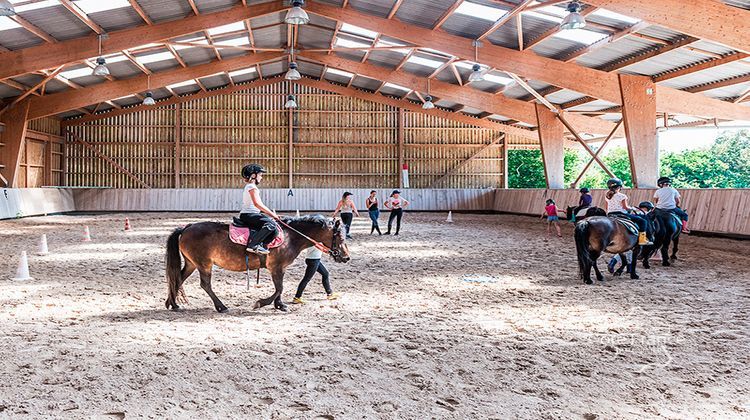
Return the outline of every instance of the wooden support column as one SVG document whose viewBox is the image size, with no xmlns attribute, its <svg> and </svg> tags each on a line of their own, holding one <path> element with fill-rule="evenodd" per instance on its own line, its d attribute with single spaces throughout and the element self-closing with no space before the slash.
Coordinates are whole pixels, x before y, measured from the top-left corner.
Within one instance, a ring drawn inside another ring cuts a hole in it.
<svg viewBox="0 0 750 420">
<path fill-rule="evenodd" d="M 622 100 L 622 112 L 626 135 L 634 188 L 656 188 L 656 181 L 659 175 L 659 167 L 658 144 L 656 128 L 656 87 L 652 80 L 645 76 L 639 76 L 620 74 L 619 77 Z"/>
<path fill-rule="evenodd" d="M 503 141 L 503 188 L 508 190 L 509 186 L 509 177 L 508 170 L 509 172 L 508 155 L 508 139 L 506 134 Z"/>
<path fill-rule="evenodd" d="M 294 111 L 291 107 L 288 110 L 288 188 L 291 189 L 293 188 L 293 152 L 294 130 Z"/>
<path fill-rule="evenodd" d="M 561 189 L 565 188 L 564 181 L 564 126 L 554 113 L 548 109 L 544 104 L 535 103 L 537 119 L 538 131 L 547 187 L 551 189 Z"/>
<path fill-rule="evenodd" d="M 174 188 L 180 188 L 181 186 L 180 176 L 181 168 L 181 111 L 182 105 L 179 101 L 175 106 L 174 121 L 174 140 L 175 144 L 174 151 Z"/>
<path fill-rule="evenodd" d="M 52 186 L 52 154 L 53 142 L 50 136 L 44 146 L 44 169 L 43 186 Z"/>
<path fill-rule="evenodd" d="M 14 188 L 18 186 L 18 174 L 20 166 L 20 162 L 21 152 L 24 148 L 24 144 L 28 123 L 27 119 L 30 107 L 30 100 L 23 100 L 4 113 L 2 117 L 2 121 L 5 125 L 5 129 L 0 135 L 0 142 L 5 145 L 2 149 L 2 157 L 1 162 L 4 166 L 2 173 L 7 183 L 7 187 Z"/>
<path fill-rule="evenodd" d="M 396 173 L 398 180 L 398 188 L 404 188 L 403 181 L 402 170 L 404 162 L 404 134 L 405 112 L 403 108 L 398 108 L 397 130 L 398 158 L 398 165 Z"/>
</svg>

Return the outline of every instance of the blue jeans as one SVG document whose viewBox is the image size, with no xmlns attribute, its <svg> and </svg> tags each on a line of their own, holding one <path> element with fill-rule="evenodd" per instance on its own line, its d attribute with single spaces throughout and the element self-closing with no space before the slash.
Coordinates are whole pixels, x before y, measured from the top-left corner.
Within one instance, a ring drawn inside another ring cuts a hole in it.
<svg viewBox="0 0 750 420">
<path fill-rule="evenodd" d="M 371 234 L 376 230 L 380 233 L 379 225 L 378 221 L 380 214 L 380 210 L 378 209 L 374 209 L 376 210 L 368 210 L 369 216 L 372 222 L 371 229 Z"/>
</svg>

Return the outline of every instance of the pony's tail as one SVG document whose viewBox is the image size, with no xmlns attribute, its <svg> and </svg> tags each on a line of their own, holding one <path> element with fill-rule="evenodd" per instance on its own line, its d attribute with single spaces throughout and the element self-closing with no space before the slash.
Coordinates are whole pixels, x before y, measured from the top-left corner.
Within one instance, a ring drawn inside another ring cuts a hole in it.
<svg viewBox="0 0 750 420">
<path fill-rule="evenodd" d="M 588 244 L 589 240 L 589 222 L 585 220 L 576 224 L 574 236 L 577 250 L 577 257 L 579 265 L 579 273 L 582 277 L 587 265 L 594 264 L 591 260 Z"/>
<path fill-rule="evenodd" d="M 168 295 L 165 304 L 168 309 L 177 309 L 178 293 L 182 298 L 181 300 L 186 303 L 184 292 L 181 287 L 177 288 L 181 277 L 181 254 L 179 248 L 179 239 L 185 228 L 177 228 L 170 235 L 167 240 L 166 261 L 166 275 L 168 290 Z"/>
</svg>

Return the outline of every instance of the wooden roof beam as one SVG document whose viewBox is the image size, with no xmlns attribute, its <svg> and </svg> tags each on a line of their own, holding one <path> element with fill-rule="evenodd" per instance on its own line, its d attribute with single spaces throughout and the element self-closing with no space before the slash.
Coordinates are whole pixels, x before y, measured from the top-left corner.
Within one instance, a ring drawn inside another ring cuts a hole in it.
<svg viewBox="0 0 750 420">
<path fill-rule="evenodd" d="M 622 14 L 644 20 L 695 37 L 721 43 L 745 53 L 750 53 L 750 37 L 747 32 L 747 24 L 750 20 L 750 11 L 728 5 L 717 0 L 692 0 L 688 2 L 681 0 L 586 0 L 586 3 Z"/>
<path fill-rule="evenodd" d="M 521 13 L 531 2 L 536 0 L 522 0 L 518 5 L 514 7 L 510 10 L 503 16 L 495 22 L 480 35 L 477 39 L 479 40 L 483 40 L 493 33 L 505 24 Z"/>
<path fill-rule="evenodd" d="M 147 25 L 151 25 L 154 23 L 153 22 L 148 15 L 142 8 L 139 3 L 135 0 L 129 0 L 130 5 L 143 20 Z"/>
<path fill-rule="evenodd" d="M 104 29 L 93 21 L 88 15 L 84 12 L 74 3 L 70 0 L 59 0 L 61 4 L 93 31 L 98 34 L 102 34 L 105 33 Z"/>
<path fill-rule="evenodd" d="M 524 76 L 529 79 L 539 80 L 618 104 L 622 102 L 617 75 L 569 63 L 563 62 L 491 44 L 482 47 L 479 52 L 479 61 L 485 65 Z M 321 15 L 336 20 L 340 20 L 417 45 L 436 48 L 448 54 L 467 59 L 474 59 L 474 48 L 470 39 L 457 36 L 371 15 L 361 13 L 351 9 L 342 9 L 316 2 L 308 4 L 307 12 Z M 660 111 L 672 113 L 742 120 L 750 120 L 750 108 L 660 86 L 657 94 L 664 97 L 656 102 Z"/>
<path fill-rule="evenodd" d="M 434 30 L 440 28 L 455 11 L 459 7 L 460 7 L 464 0 L 456 0 L 443 14 L 435 23 L 432 28 Z"/>
<path fill-rule="evenodd" d="M 196 16 L 190 16 L 180 20 L 141 26 L 112 32 L 108 34 L 109 38 L 102 43 L 103 54 L 112 54 L 146 44 L 162 42 L 169 39 L 201 31 L 205 28 L 215 27 L 278 12 L 286 9 L 283 3 L 279 0 L 268 3 L 261 3 L 248 8 L 240 4 L 224 11 Z M 60 42 L 0 53 L 0 61 L 4 62 L 0 69 L 0 80 L 44 69 L 55 68 L 60 65 L 78 62 L 98 55 L 98 39 L 95 35 Z"/>
<path fill-rule="evenodd" d="M 158 88 L 227 71 L 232 71 L 247 68 L 265 61 L 272 61 L 285 56 L 282 54 L 269 52 L 238 57 L 185 68 L 179 68 L 164 72 L 154 73 L 150 76 L 143 75 L 134 78 L 102 83 L 74 91 L 67 91 L 30 99 L 33 105 L 30 114 L 31 119 L 52 115 L 96 103 L 121 97 L 148 90 L 148 77 L 152 89 Z"/>
</svg>

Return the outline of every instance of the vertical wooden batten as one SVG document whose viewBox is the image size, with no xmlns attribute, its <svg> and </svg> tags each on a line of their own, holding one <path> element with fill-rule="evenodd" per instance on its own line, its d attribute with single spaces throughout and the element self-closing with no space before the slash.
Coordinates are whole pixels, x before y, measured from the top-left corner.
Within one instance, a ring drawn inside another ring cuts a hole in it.
<svg viewBox="0 0 750 420">
<path fill-rule="evenodd" d="M 180 188 L 181 185 L 180 180 L 180 172 L 181 150 L 181 122 L 182 114 L 181 112 L 182 106 L 179 102 L 175 105 L 174 120 L 174 164 L 173 162 L 174 170 L 174 188 Z"/>
<path fill-rule="evenodd" d="M 551 189 L 561 189 L 565 188 L 564 181 L 564 127 L 561 121 L 559 121 L 555 114 L 545 106 L 539 103 L 535 104 L 538 126 L 538 131 L 547 187 Z"/>
<path fill-rule="evenodd" d="M 659 167 L 658 144 L 656 128 L 656 85 L 649 77 L 619 74 L 620 87 L 623 105 L 622 110 L 634 188 L 654 188 L 659 174 Z"/>
<path fill-rule="evenodd" d="M 396 174 L 397 174 L 399 188 L 404 188 L 403 178 L 402 173 L 403 166 L 405 161 L 404 158 L 404 134 L 405 112 L 403 108 L 398 108 L 397 131 L 398 157 L 398 162 Z"/>
</svg>

